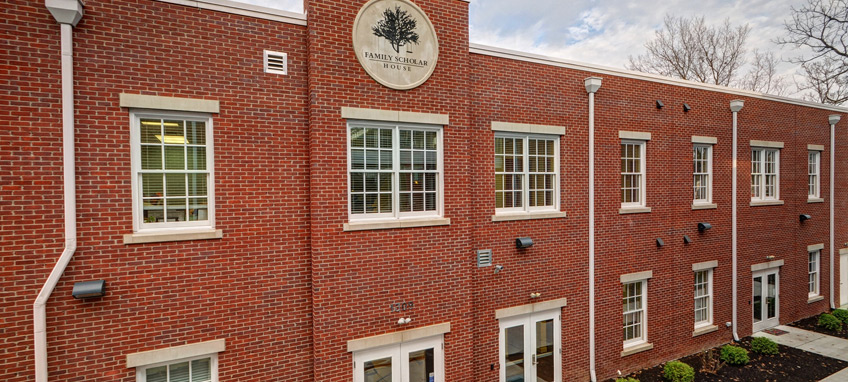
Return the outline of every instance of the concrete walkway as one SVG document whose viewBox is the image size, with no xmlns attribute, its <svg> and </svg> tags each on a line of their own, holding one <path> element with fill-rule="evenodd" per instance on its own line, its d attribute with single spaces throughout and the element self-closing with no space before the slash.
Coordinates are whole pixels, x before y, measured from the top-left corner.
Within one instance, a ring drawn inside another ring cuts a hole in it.
<svg viewBox="0 0 848 382">
<path fill-rule="evenodd" d="M 848 361 L 848 339 L 843 339 L 814 332 L 788 326 L 781 325 L 774 328 L 788 332 L 788 333 L 778 336 L 762 332 L 753 334 L 754 337 L 765 337 L 774 341 L 779 344 L 796 348 L 833 358 Z M 843 382 L 848 381 L 848 367 L 822 380 L 822 382 Z"/>
</svg>

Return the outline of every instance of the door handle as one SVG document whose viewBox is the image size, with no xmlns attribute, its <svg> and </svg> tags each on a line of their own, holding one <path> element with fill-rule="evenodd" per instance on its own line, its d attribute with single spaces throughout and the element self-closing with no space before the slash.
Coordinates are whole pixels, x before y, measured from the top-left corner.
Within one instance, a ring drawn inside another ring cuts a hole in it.
<svg viewBox="0 0 848 382">
<path fill-rule="evenodd" d="M 533 354 L 532 357 L 532 363 L 534 366 L 538 365 L 537 359 L 537 355 L 535 354 Z"/>
</svg>

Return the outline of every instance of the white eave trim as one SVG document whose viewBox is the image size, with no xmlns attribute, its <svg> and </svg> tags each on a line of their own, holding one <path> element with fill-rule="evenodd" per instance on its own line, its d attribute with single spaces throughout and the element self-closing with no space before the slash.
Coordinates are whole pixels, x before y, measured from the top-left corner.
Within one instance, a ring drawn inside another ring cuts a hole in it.
<svg viewBox="0 0 848 382">
<path fill-rule="evenodd" d="M 219 353 L 225 351 L 225 339 L 218 339 L 204 342 L 166 348 L 130 354 L 126 355 L 127 368 L 149 365 L 210 354 Z"/>
<path fill-rule="evenodd" d="M 220 107 L 219 101 L 215 100 L 196 99 L 145 95 L 120 93 L 120 107 L 142 109 L 163 110 L 189 112 L 214 113 L 219 113 Z"/>
<path fill-rule="evenodd" d="M 347 352 L 353 352 L 380 347 L 395 344 L 407 342 L 419 339 L 441 335 L 450 332 L 450 322 L 418 328 L 395 332 L 352 340 L 347 341 Z"/>
<path fill-rule="evenodd" d="M 558 67 L 586 71 L 596 74 L 604 74 L 677 86 L 718 92 L 791 104 L 844 113 L 848 112 L 848 108 L 839 107 L 761 93 L 726 87 L 695 82 L 617 68 L 579 62 L 548 56 L 511 50 L 507 49 L 472 43 L 469 48 L 470 53 L 497 57 Z"/>
<path fill-rule="evenodd" d="M 528 124 L 505 122 L 491 121 L 491 131 L 512 132 L 536 134 L 561 135 L 565 135 L 566 128 L 562 126 L 542 125 Z"/>
<path fill-rule="evenodd" d="M 307 15 L 254 5 L 223 0 L 155 0 L 162 2 L 186 6 L 199 9 L 210 10 L 268 20 L 281 22 L 291 24 L 307 26 Z"/>
</svg>

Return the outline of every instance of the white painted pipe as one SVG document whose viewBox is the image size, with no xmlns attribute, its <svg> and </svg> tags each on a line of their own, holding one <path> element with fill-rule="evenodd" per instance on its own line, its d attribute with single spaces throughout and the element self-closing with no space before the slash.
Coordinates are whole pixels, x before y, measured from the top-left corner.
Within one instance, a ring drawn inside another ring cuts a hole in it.
<svg viewBox="0 0 848 382">
<path fill-rule="evenodd" d="M 34 319 L 34 346 L 36 382 L 46 382 L 48 378 L 46 328 L 46 304 L 76 250 L 76 213 L 75 190 L 74 135 L 74 112 L 72 58 L 72 25 L 62 23 L 61 28 L 61 75 L 62 97 L 63 149 L 64 215 L 65 234 L 64 250 L 37 297 L 33 305 Z"/>
<path fill-rule="evenodd" d="M 830 131 L 830 162 L 829 181 L 830 185 L 829 196 L 829 203 L 830 207 L 829 216 L 830 247 L 829 278 L 830 282 L 829 287 L 830 305 L 831 309 L 836 309 L 834 293 L 834 268 L 835 264 L 834 260 L 836 247 L 835 245 L 834 224 L 834 195 L 835 173 L 835 125 L 842 117 L 837 114 L 829 115 Z"/>
<path fill-rule="evenodd" d="M 601 87 L 602 79 L 597 77 L 589 77 L 584 80 L 584 84 L 589 97 L 589 130 L 588 134 L 589 184 L 589 230 L 588 234 L 589 238 L 589 315 L 588 319 L 589 335 L 589 347 L 590 377 L 592 382 L 597 382 L 595 356 L 595 248 L 595 200 L 594 143 L 594 93 Z"/>
<path fill-rule="evenodd" d="M 739 341 L 738 328 L 738 290 L 737 237 L 737 182 L 738 160 L 738 134 L 737 115 L 744 105 L 744 101 L 740 100 L 734 100 L 730 102 L 730 108 L 732 112 L 732 190 L 732 333 L 734 341 Z"/>
</svg>

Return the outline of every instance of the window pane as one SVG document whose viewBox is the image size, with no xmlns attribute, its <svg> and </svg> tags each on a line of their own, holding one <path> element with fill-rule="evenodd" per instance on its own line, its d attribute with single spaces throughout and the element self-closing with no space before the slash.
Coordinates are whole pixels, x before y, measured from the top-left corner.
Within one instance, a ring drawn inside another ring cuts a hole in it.
<svg viewBox="0 0 848 382">
<path fill-rule="evenodd" d="M 208 220 L 208 198 L 190 198 L 189 213 L 190 211 L 189 217 L 191 221 L 203 221 Z"/>
<path fill-rule="evenodd" d="M 408 377 L 410 382 L 430 382 L 435 376 L 434 353 L 434 349 L 430 348 L 409 353 L 408 366 L 409 373 Z"/>
<path fill-rule="evenodd" d="M 141 169 L 146 170 L 162 170 L 162 150 L 161 146 L 154 146 L 143 145 L 141 148 Z"/>
<path fill-rule="evenodd" d="M 379 132 L 378 129 L 368 128 L 365 135 L 365 143 L 366 143 L 365 147 L 370 148 L 379 148 L 378 137 Z"/>
<path fill-rule="evenodd" d="M 149 368 L 145 370 L 146 378 L 146 382 L 167 382 L 167 366 L 159 366 L 161 367 Z"/>
<path fill-rule="evenodd" d="M 207 174 L 200 174 L 194 173 L 192 174 L 188 174 L 188 196 L 207 196 Z"/>
<path fill-rule="evenodd" d="M 164 222 L 164 199 L 161 198 L 157 199 L 145 199 L 142 206 L 143 210 L 143 219 L 145 223 Z"/>
<path fill-rule="evenodd" d="M 140 143 L 150 143 L 159 144 L 162 142 L 155 136 L 162 136 L 162 131 L 161 120 L 155 119 L 140 119 Z"/>
<path fill-rule="evenodd" d="M 166 196 L 170 197 L 179 196 L 186 196 L 186 174 L 166 174 Z"/>
<path fill-rule="evenodd" d="M 536 356 L 536 382 L 554 382 L 554 363 L 555 365 L 554 340 L 553 335 L 554 333 L 553 320 L 548 320 L 536 322 L 536 342 L 535 346 Z"/>
<path fill-rule="evenodd" d="M 174 364 L 169 366 L 169 382 L 190 382 L 189 371 L 189 362 L 184 362 L 182 363 Z"/>
<path fill-rule="evenodd" d="M 380 132 L 380 147 L 386 149 L 391 149 L 393 145 L 392 138 L 392 131 L 394 130 L 388 129 L 382 129 Z"/>
<path fill-rule="evenodd" d="M 206 135 L 205 122 L 187 121 L 186 130 L 187 128 L 187 143 L 194 145 L 206 145 Z"/>
<path fill-rule="evenodd" d="M 524 329 L 523 325 L 504 329 L 505 345 L 505 368 L 507 381 L 516 382 L 524 382 Z"/>
<path fill-rule="evenodd" d="M 202 359 L 191 361 L 191 382 L 204 382 L 211 381 L 211 359 L 209 358 Z"/>
<path fill-rule="evenodd" d="M 187 200 L 184 198 L 167 198 L 166 201 L 167 209 L 166 214 L 166 221 L 171 222 L 179 222 L 186 221 L 186 212 Z"/>
<path fill-rule="evenodd" d="M 172 170 L 185 170 L 185 146 L 165 146 L 165 169 Z"/>
<path fill-rule="evenodd" d="M 187 160 L 188 164 L 187 169 L 192 170 L 206 170 L 206 147 L 188 147 L 188 155 Z"/>
<path fill-rule="evenodd" d="M 164 191 L 163 174 L 142 174 L 142 193 L 143 197 L 160 197 L 164 196 Z"/>
<path fill-rule="evenodd" d="M 365 169 L 365 155 L 364 150 L 358 149 L 351 149 L 351 169 Z"/>
<path fill-rule="evenodd" d="M 365 382 L 392 382 L 392 360 L 390 356 L 386 358 L 364 362 L 364 378 Z"/>
<path fill-rule="evenodd" d="M 365 140 L 364 138 L 365 132 L 363 128 L 351 128 L 351 147 L 364 148 L 365 144 Z"/>
</svg>

